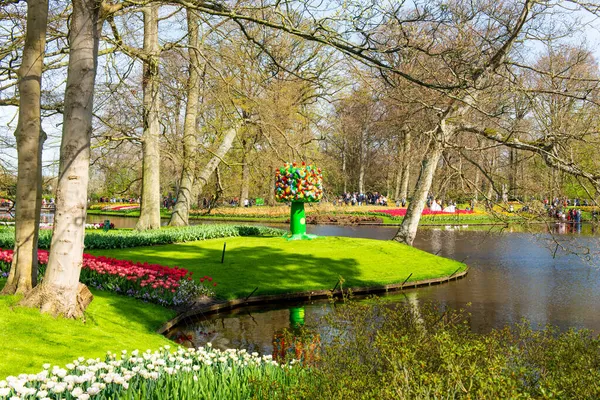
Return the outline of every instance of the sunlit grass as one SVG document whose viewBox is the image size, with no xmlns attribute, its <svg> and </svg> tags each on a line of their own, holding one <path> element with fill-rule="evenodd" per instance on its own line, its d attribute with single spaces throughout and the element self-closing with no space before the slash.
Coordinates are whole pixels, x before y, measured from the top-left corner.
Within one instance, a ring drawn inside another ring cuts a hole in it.
<svg viewBox="0 0 600 400">
<path fill-rule="evenodd" d="M 391 241 L 336 237 L 324 237 L 311 241 L 287 241 L 283 238 L 239 237 L 237 238 L 217 239 L 171 245 L 114 250 L 90 251 L 92 254 L 130 260 L 182 267 L 194 272 L 194 277 L 211 276 L 219 285 L 215 288 L 218 298 L 228 299 L 246 297 L 258 287 L 254 295 L 277 294 L 311 290 L 333 289 L 340 276 L 344 279 L 344 287 L 361 287 L 397 283 L 401 283 L 412 273 L 409 281 L 413 281 L 446 276 L 465 268 L 464 264 L 427 253 L 420 250 Z M 226 241 L 225 263 L 221 264 L 223 245 Z"/>
<path fill-rule="evenodd" d="M 154 349 L 173 342 L 154 332 L 160 325 L 175 315 L 173 311 L 154 305 L 141 302 L 137 300 L 105 292 L 93 290 L 94 299 L 86 311 L 85 323 L 80 320 L 69 320 L 40 314 L 39 310 L 20 307 L 16 305 L 21 296 L 0 296 L 0 379 L 12 374 L 40 372 L 44 363 L 63 366 L 77 358 L 83 356 L 87 358 L 104 357 L 107 351 Z M 4 286 L 5 280 L 0 280 L 0 287 Z"/>
</svg>

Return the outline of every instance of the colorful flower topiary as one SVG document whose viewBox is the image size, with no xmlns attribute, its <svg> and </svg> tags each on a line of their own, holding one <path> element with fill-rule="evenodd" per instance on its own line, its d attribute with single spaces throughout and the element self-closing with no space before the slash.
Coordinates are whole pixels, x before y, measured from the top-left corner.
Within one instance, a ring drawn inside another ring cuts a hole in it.
<svg viewBox="0 0 600 400">
<path fill-rule="evenodd" d="M 307 165 L 303 161 L 300 166 L 296 162 L 290 163 L 288 162 L 276 172 L 275 193 L 275 197 L 278 202 L 317 202 L 321 200 L 323 196 L 322 179 L 321 169 L 311 165 Z"/>
<path fill-rule="evenodd" d="M 288 235 L 288 240 L 297 240 L 312 239 L 317 236 L 306 233 L 306 223 L 304 207 L 304 203 L 311 203 L 320 201 L 323 197 L 322 178 L 321 170 L 311 165 L 307 165 L 303 161 L 300 166 L 295 162 L 291 163 L 287 162 L 283 167 L 276 171 L 275 194 L 277 202 L 291 202 L 290 227 L 291 235 Z"/>
</svg>

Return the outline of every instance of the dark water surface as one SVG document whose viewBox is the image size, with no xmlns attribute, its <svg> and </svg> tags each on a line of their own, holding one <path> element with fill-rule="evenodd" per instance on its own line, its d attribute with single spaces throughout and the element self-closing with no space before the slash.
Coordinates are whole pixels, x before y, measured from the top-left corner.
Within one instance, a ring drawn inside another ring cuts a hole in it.
<svg viewBox="0 0 600 400">
<path fill-rule="evenodd" d="M 458 228 L 447 227 L 421 229 L 414 245 L 423 250 L 467 263 L 470 268 L 469 274 L 461 280 L 438 286 L 407 290 L 403 294 L 386 295 L 386 300 L 393 302 L 410 302 L 417 304 L 428 301 L 435 301 L 446 307 L 465 308 L 471 313 L 469 321 L 473 331 L 482 332 L 516 323 L 526 317 L 535 328 L 550 324 L 564 330 L 571 327 L 591 329 L 600 334 L 600 237 L 589 224 L 574 228 L 564 224 L 547 226 L 496 228 Z M 314 325 L 323 314 L 328 312 L 331 306 L 325 301 L 306 303 L 291 303 L 268 306 L 243 308 L 186 322 L 170 333 L 171 337 L 199 346 L 209 341 L 219 347 L 241 347 L 268 354 L 272 351 L 275 334 L 294 325 L 299 311 L 304 313 L 304 322 L 307 326 Z M 394 227 L 359 226 L 355 227 L 326 226 L 308 226 L 309 232 L 317 234 L 372 238 L 384 240 L 391 239 L 396 231 Z"/>
</svg>

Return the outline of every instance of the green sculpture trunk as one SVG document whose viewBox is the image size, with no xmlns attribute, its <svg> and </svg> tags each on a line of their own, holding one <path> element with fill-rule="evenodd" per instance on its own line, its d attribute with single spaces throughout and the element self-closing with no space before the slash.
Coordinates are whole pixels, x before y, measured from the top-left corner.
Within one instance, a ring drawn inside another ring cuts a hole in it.
<svg viewBox="0 0 600 400">
<path fill-rule="evenodd" d="M 317 236 L 306 233 L 306 222 L 304 206 L 304 202 L 292 202 L 291 205 L 290 224 L 291 236 L 288 237 L 288 240 L 308 240 L 316 238 Z"/>
</svg>

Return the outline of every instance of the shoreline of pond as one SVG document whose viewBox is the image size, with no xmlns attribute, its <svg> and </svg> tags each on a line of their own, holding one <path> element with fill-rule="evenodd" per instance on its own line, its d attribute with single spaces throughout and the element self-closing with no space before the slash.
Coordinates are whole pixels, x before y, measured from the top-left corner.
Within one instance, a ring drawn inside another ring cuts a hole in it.
<svg viewBox="0 0 600 400">
<path fill-rule="evenodd" d="M 444 215 L 440 217 L 448 220 L 438 221 L 421 220 L 419 226 L 461 226 L 465 225 L 484 226 L 502 226 L 526 224 L 545 224 L 555 222 L 554 220 L 533 222 L 513 219 L 505 221 L 501 220 L 495 220 L 487 216 L 478 215 L 474 216 L 462 215 L 459 217 L 452 215 Z M 190 215 L 190 221 L 221 222 L 252 223 L 286 224 L 286 217 L 269 218 L 253 217 L 207 216 L 196 216 Z M 319 221 L 318 223 L 307 223 L 307 226 L 325 225 L 338 226 L 382 226 L 397 227 L 401 226 L 401 221 L 385 221 L 390 217 L 382 216 L 384 222 L 364 221 L 359 221 L 352 223 Z M 120 213 L 116 212 L 91 210 L 87 215 L 91 216 L 122 217 L 131 219 L 140 217 L 137 213 Z M 169 215 L 161 215 L 161 219 L 168 219 Z M 345 214 L 349 216 L 359 216 L 354 214 Z M 581 221 L 584 223 L 590 221 Z"/>
<path fill-rule="evenodd" d="M 180 313 L 172 319 L 164 323 L 156 332 L 162 335 L 166 335 L 173 329 L 183 322 L 188 319 L 193 319 L 201 315 L 203 317 L 215 314 L 225 310 L 229 311 L 250 306 L 265 305 L 288 302 L 308 301 L 331 298 L 340 298 L 351 293 L 353 295 L 364 295 L 399 292 L 405 289 L 413 289 L 444 284 L 453 281 L 457 281 L 465 277 L 469 271 L 469 267 L 468 266 L 462 271 L 457 270 L 453 273 L 446 276 L 416 281 L 409 281 L 411 273 L 404 282 L 392 284 L 363 287 L 359 287 L 344 289 L 336 289 L 337 285 L 331 290 L 317 290 L 270 295 L 256 296 L 252 297 L 253 292 L 247 298 L 241 298 L 225 301 L 214 301 L 214 299 L 208 299 L 206 303 L 195 307 L 187 311 Z"/>
</svg>

